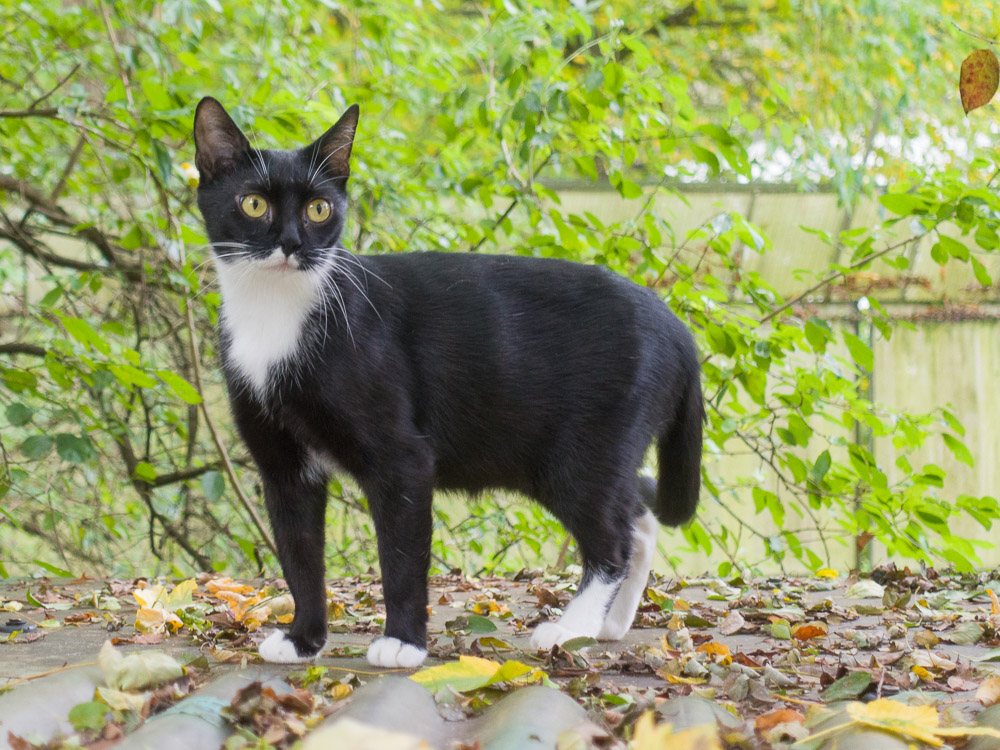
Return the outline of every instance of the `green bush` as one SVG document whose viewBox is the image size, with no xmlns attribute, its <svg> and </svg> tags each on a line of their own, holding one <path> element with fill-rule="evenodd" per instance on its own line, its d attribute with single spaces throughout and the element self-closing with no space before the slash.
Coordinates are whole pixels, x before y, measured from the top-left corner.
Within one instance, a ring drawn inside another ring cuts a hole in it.
<svg viewBox="0 0 1000 750">
<path fill-rule="evenodd" d="M 993 155 L 936 169 L 914 167 L 875 134 L 918 137 L 947 154 L 972 138 L 954 111 L 926 112 L 920 104 L 957 98 L 948 60 L 961 58 L 969 40 L 940 19 L 941 3 L 851 0 L 836 6 L 779 0 L 677 5 L 499 0 L 492 2 L 225 2 L 221 0 L 83 4 L 42 0 L 4 3 L 0 47 L 0 405 L 4 411 L 0 487 L 0 575 L 62 570 L 118 574 L 216 568 L 244 574 L 275 565 L 253 513 L 261 505 L 252 467 L 231 428 L 212 346 L 219 301 L 194 199 L 190 129 L 195 102 L 209 93 L 222 101 L 262 148 L 308 143 L 354 101 L 363 108 L 351 183 L 352 215 L 344 242 L 357 253 L 437 250 L 534 254 L 599 263 L 658 289 L 695 332 L 704 355 L 708 456 L 752 453 L 780 491 L 718 475 L 709 462 L 700 517 L 675 535 L 667 559 L 683 567 L 685 548 L 713 554 L 723 574 L 746 563 L 746 539 L 757 539 L 770 562 L 814 569 L 825 565 L 833 546 L 871 532 L 892 556 L 970 567 L 977 562 L 975 544 L 948 531 L 953 519 L 970 515 L 988 529 L 998 510 L 994 498 L 944 497 L 941 469 L 911 465 L 909 456 L 927 441 L 943 440 L 958 459 L 972 462 L 957 420 L 943 407 L 920 414 L 891 413 L 868 400 L 871 335 L 889 337 L 896 324 L 877 302 L 848 329 L 807 314 L 798 302 L 878 260 L 905 271 L 914 237 L 949 227 L 932 251 L 937 261 L 971 263 L 981 285 L 992 284 L 980 253 L 996 251 L 1000 203 L 992 191 Z M 773 252 L 767 236 L 737 213 L 723 213 L 691 233 L 677 234 L 657 202 L 687 181 L 749 182 L 781 162 L 783 178 L 797 184 L 831 183 L 847 211 L 886 184 L 884 224 L 825 237 L 841 258 L 788 300 L 742 264 L 743 254 Z M 438 506 L 435 565 L 472 571 L 550 563 L 563 537 L 558 525 L 533 505 L 487 497 L 472 504 L 446 497 Z M 333 483 L 329 562 L 334 571 L 362 571 L 375 561 L 373 533 L 357 489 Z M 561 207 L 558 186 L 568 180 L 605 185 L 628 203 L 630 219 L 612 222 Z M 895 464 L 879 465 L 871 448 L 874 437 L 893 441 Z M 970 28 L 991 22 L 990 11 L 961 9 Z M 733 513 L 737 498 L 752 502 L 756 517 Z"/>
</svg>

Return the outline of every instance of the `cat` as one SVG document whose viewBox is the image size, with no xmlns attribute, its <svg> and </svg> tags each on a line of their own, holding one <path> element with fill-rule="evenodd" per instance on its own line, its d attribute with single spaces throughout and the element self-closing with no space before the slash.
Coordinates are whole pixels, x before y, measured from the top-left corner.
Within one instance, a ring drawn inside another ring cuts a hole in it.
<svg viewBox="0 0 1000 750">
<path fill-rule="evenodd" d="M 386 613 L 384 633 L 366 651 L 371 665 L 416 668 L 427 655 L 427 593 L 434 490 L 511 490 L 531 497 L 551 511 L 576 538 L 584 573 L 577 592 L 558 621 L 539 624 L 530 638 L 534 648 L 546 649 L 580 635 L 617 641 L 629 630 L 649 576 L 660 522 L 677 526 L 695 514 L 699 494 L 703 412 L 699 363 L 692 335 L 654 292 L 597 266 L 535 257 L 423 252 L 357 257 L 338 245 L 348 208 L 346 186 L 359 111 L 355 104 L 317 141 L 299 150 L 257 150 L 217 100 L 204 97 L 197 106 L 194 126 L 199 206 L 212 247 L 222 296 L 218 344 L 234 422 L 258 467 L 282 570 L 297 608 L 289 632 L 275 631 L 258 647 L 263 660 L 285 663 L 313 660 L 325 646 L 324 522 L 328 481 L 334 469 L 353 475 L 367 498 L 376 531 Z M 657 439 L 659 482 L 639 474 L 648 446 Z"/>
</svg>

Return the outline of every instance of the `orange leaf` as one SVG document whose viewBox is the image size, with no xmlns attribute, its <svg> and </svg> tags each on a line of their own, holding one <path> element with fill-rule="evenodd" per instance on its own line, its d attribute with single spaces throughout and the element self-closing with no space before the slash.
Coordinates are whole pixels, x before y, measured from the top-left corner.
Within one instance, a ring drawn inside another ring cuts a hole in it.
<svg viewBox="0 0 1000 750">
<path fill-rule="evenodd" d="M 779 724 L 801 722 L 805 721 L 805 716 L 796 710 L 787 708 L 778 710 L 759 716 L 755 722 L 755 729 L 758 733 L 762 733 L 773 728 Z"/>
<path fill-rule="evenodd" d="M 989 595 L 991 600 L 991 614 L 995 615 L 1000 614 L 1000 600 L 997 596 L 992 589 L 986 589 Z"/>
<path fill-rule="evenodd" d="M 717 656 L 722 658 L 724 660 L 731 659 L 731 654 L 729 648 L 724 644 L 714 641 L 709 641 L 697 647 L 697 651 L 706 653 L 713 657 Z"/>
<path fill-rule="evenodd" d="M 791 631 L 793 638 L 803 641 L 813 638 L 824 637 L 828 635 L 828 628 L 826 624 L 822 622 L 816 621 L 814 622 L 799 624 L 793 627 Z"/>
</svg>

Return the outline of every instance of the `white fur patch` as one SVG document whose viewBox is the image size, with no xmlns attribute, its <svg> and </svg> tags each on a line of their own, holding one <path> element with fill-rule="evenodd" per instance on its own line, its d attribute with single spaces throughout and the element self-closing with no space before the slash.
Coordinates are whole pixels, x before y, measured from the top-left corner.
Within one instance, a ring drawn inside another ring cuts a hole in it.
<svg viewBox="0 0 1000 750">
<path fill-rule="evenodd" d="M 258 650 L 261 658 L 270 663 L 290 664 L 295 663 L 309 663 L 314 661 L 322 650 L 322 648 L 313 657 L 299 657 L 294 644 L 281 630 L 274 630 L 260 645 Z"/>
<path fill-rule="evenodd" d="M 414 668 L 420 666 L 428 655 L 426 649 L 421 649 L 411 644 L 407 644 L 395 638 L 382 636 L 375 639 L 368 648 L 367 655 L 368 662 L 373 666 L 395 668 Z"/>
<path fill-rule="evenodd" d="M 623 581 L 608 612 L 603 625 L 597 637 L 600 640 L 621 640 L 631 627 L 649 575 L 659 533 L 659 523 L 650 511 L 646 510 L 643 516 L 636 520 L 633 532 L 632 550 L 627 578 Z"/>
<path fill-rule="evenodd" d="M 266 395 L 270 368 L 296 355 L 301 339 L 302 326 L 313 307 L 320 303 L 325 269 L 300 271 L 294 255 L 286 259 L 281 249 L 276 249 L 264 260 L 239 259 L 231 262 L 217 260 L 216 265 L 222 296 L 222 323 L 230 338 L 229 358 L 258 396 Z"/>
<path fill-rule="evenodd" d="M 597 638 L 605 621 L 605 615 L 618 587 L 617 582 L 604 582 L 594 578 L 574 596 L 558 622 L 541 624 L 536 627 L 531 638 L 532 648 L 548 650 L 555 644 L 561 644 L 575 637 L 588 637 Z"/>
</svg>

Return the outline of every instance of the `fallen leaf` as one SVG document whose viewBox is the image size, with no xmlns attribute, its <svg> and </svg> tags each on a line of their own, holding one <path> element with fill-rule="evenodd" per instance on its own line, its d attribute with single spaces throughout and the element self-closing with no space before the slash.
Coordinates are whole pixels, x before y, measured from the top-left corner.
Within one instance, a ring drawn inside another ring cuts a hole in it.
<svg viewBox="0 0 1000 750">
<path fill-rule="evenodd" d="M 719 626 L 720 633 L 727 636 L 732 635 L 743 629 L 746 623 L 744 618 L 740 612 L 736 610 L 732 610 L 723 620 Z"/>
<path fill-rule="evenodd" d="M 858 670 L 850 673 L 832 683 L 821 694 L 821 699 L 829 703 L 847 699 L 855 698 L 865 692 L 871 682 L 872 677 L 870 673 L 862 670 Z"/>
<path fill-rule="evenodd" d="M 984 706 L 988 706 L 996 704 L 1000 699 L 1000 678 L 996 677 L 989 677 L 978 688 L 975 695 L 976 700 Z"/>
<path fill-rule="evenodd" d="M 656 725 L 652 711 L 647 711 L 636 722 L 633 739 L 630 747 L 634 750 L 663 750 L 667 748 L 679 750 L 723 750 L 715 725 L 706 725 L 693 727 L 674 732 L 672 724 L 666 723 Z"/>
<path fill-rule="evenodd" d="M 154 687 L 183 676 L 185 670 L 174 658 L 160 651 L 144 651 L 123 656 L 109 641 L 105 641 L 98 655 L 98 663 L 108 686 L 115 690 L 130 691 L 142 690 L 149 687 Z"/>
<path fill-rule="evenodd" d="M 795 722 L 801 723 L 805 720 L 805 716 L 794 709 L 786 709 L 777 710 L 757 717 L 755 721 L 755 732 L 762 733 L 767 730 L 771 729 L 780 724 Z"/>
<path fill-rule="evenodd" d="M 848 588 L 845 597 L 849 599 L 855 599 L 876 598 L 881 599 L 885 592 L 884 587 L 875 581 L 870 579 L 866 579 L 857 582 Z"/>
<path fill-rule="evenodd" d="M 828 635 L 828 627 L 825 622 L 815 621 L 809 623 L 797 624 L 791 630 L 791 635 L 794 639 L 804 641 L 814 638 L 825 637 Z"/>
</svg>

